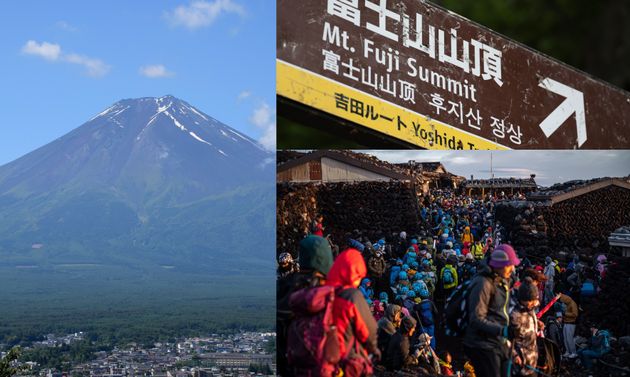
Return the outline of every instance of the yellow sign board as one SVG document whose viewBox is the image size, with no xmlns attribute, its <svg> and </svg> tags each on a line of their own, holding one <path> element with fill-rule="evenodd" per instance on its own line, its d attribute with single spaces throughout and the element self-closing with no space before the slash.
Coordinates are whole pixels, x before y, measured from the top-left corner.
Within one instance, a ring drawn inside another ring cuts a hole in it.
<svg viewBox="0 0 630 377">
<path fill-rule="evenodd" d="M 320 110 L 425 149 L 446 150 L 501 150 L 510 149 L 502 145 L 414 112 L 329 79 L 280 60 L 277 60 L 276 86 L 277 94 L 300 103 Z"/>
</svg>

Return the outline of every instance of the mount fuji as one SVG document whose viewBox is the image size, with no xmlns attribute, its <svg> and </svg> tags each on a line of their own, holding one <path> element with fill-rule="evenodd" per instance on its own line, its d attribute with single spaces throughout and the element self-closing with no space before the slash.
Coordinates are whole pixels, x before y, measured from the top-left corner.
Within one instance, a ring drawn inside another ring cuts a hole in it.
<svg viewBox="0 0 630 377">
<path fill-rule="evenodd" d="M 275 196 L 273 155 L 249 137 L 225 125 L 186 102 L 171 96 L 121 100 L 62 137 L 0 168 L 0 268 L 24 268 L 56 271 L 63 266 L 112 266 L 134 270 L 168 268 L 183 271 L 211 271 L 217 274 L 226 274 L 242 270 L 244 266 L 273 270 Z M 256 247 L 246 246 L 242 237 L 247 237 Z"/>
</svg>

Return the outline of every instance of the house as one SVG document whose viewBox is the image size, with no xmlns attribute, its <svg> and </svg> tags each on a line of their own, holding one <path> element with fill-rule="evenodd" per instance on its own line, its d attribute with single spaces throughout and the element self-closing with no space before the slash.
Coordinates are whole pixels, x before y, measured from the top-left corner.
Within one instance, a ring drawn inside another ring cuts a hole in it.
<svg viewBox="0 0 630 377">
<path fill-rule="evenodd" d="M 395 165 L 380 161 L 375 157 L 364 154 L 346 151 L 319 150 L 297 156 L 293 151 L 293 159 L 280 157 L 279 161 L 285 161 L 277 166 L 277 182 L 298 182 L 302 183 L 315 182 L 323 183 L 336 182 L 391 181 L 389 180 L 409 181 L 410 177 L 400 172 Z"/>
</svg>

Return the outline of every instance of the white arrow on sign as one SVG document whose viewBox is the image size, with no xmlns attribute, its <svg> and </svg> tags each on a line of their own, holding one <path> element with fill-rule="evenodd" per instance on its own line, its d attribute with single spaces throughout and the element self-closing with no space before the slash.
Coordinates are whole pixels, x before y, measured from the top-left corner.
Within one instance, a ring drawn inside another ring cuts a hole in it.
<svg viewBox="0 0 630 377">
<path fill-rule="evenodd" d="M 539 85 L 540 87 L 566 97 L 566 98 L 559 106 L 540 123 L 540 127 L 548 138 L 551 135 L 574 113 L 577 127 L 577 134 L 578 148 L 587 140 L 587 137 L 583 93 L 559 82 L 549 78 L 545 78 Z"/>
</svg>

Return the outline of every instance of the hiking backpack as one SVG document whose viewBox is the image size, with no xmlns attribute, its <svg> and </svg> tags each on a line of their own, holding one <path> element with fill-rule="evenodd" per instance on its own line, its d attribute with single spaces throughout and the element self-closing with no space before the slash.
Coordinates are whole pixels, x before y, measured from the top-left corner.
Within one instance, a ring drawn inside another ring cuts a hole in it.
<svg viewBox="0 0 630 377">
<path fill-rule="evenodd" d="M 444 314 L 445 332 L 447 336 L 459 337 L 464 335 L 465 332 L 468 325 L 468 307 L 467 303 L 472 279 L 464 282 L 455 289 L 447 299 L 445 305 Z"/>
<path fill-rule="evenodd" d="M 442 276 L 443 286 L 445 289 L 450 285 L 454 284 L 455 280 L 452 267 L 444 267 L 444 270 Z"/>
<path fill-rule="evenodd" d="M 307 288 L 294 292 L 290 297 L 289 304 L 296 316 L 289 326 L 287 340 L 287 358 L 290 368 L 301 370 L 309 370 L 312 376 L 331 376 L 340 360 L 340 351 L 339 340 L 337 336 L 337 330 L 333 323 L 333 303 L 336 295 L 335 288 L 330 286 L 320 286 L 312 288 Z"/>
</svg>

